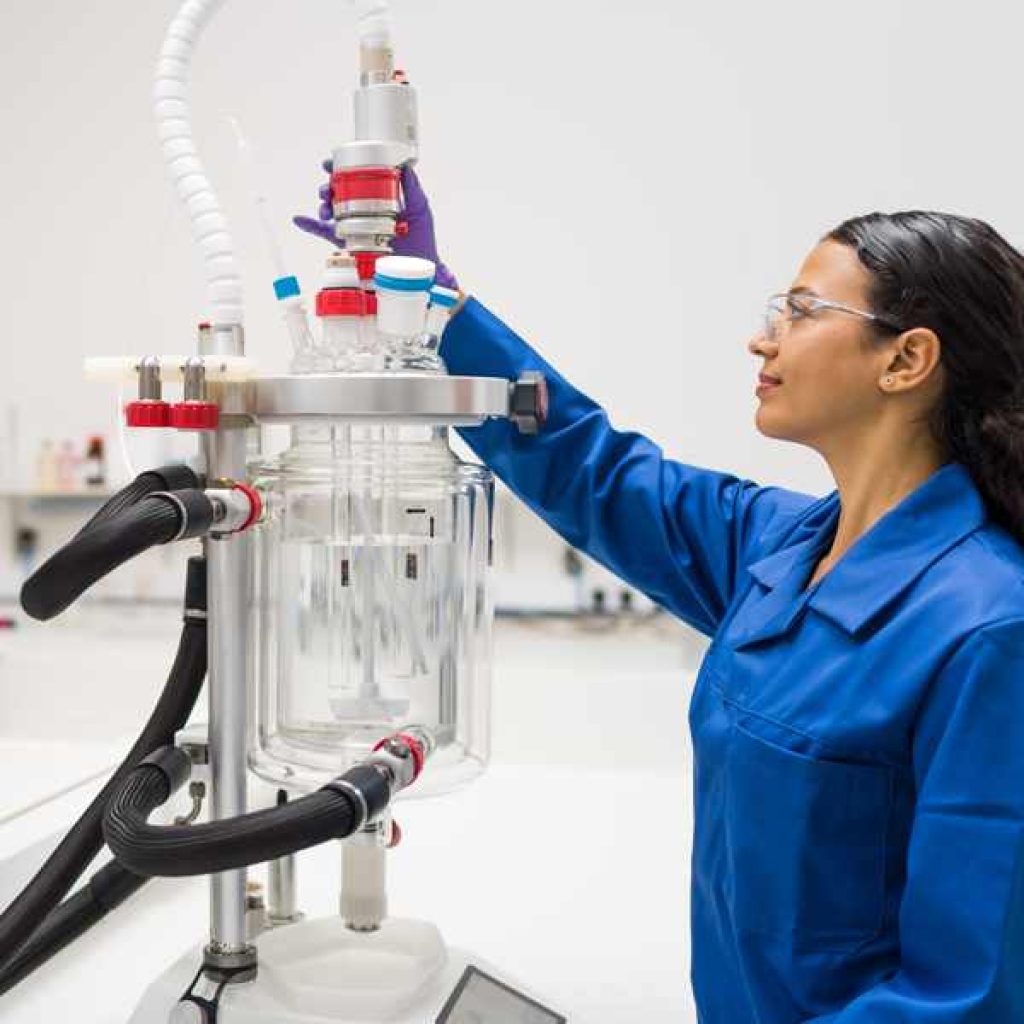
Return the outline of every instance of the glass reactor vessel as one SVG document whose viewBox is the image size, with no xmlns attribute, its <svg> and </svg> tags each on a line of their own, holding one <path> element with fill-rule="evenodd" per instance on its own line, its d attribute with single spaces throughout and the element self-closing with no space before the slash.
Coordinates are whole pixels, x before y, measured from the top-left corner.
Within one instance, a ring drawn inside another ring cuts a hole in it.
<svg viewBox="0 0 1024 1024">
<path fill-rule="evenodd" d="M 494 480 L 485 468 L 460 462 L 449 446 L 447 428 L 410 423 L 355 424 L 338 422 L 292 427 L 289 449 L 252 467 L 251 481 L 264 497 L 264 520 L 254 532 L 252 677 L 257 681 L 249 757 L 251 768 L 269 783 L 302 792 L 321 786 L 366 756 L 380 740 L 407 726 L 426 727 L 438 744 L 429 769 L 412 793 L 426 795 L 447 790 L 479 774 L 488 758 L 492 605 L 489 581 Z"/>
</svg>

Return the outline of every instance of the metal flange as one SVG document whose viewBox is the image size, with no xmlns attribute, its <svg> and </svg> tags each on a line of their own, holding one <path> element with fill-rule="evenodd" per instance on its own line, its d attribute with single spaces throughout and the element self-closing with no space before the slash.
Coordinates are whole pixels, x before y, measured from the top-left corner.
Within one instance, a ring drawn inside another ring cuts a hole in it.
<svg viewBox="0 0 1024 1024">
<path fill-rule="evenodd" d="M 268 423 L 318 420 L 415 423 L 472 427 L 491 417 L 507 418 L 511 411 L 512 384 L 504 378 L 411 374 L 311 374 L 262 377 L 251 383 L 250 411 L 257 420 Z"/>
</svg>

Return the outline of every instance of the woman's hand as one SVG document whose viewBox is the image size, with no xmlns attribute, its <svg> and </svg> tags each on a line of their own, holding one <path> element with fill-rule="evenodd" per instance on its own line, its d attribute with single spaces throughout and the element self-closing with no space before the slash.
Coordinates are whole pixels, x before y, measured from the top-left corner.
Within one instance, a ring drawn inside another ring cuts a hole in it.
<svg viewBox="0 0 1024 1024">
<path fill-rule="evenodd" d="M 436 263 L 436 284 L 458 290 L 457 280 L 438 255 L 432 213 L 429 202 L 416 174 L 410 166 L 402 168 L 401 181 L 403 204 L 401 219 L 407 229 L 393 239 L 392 248 L 395 255 L 422 257 Z M 303 231 L 324 239 L 337 248 L 342 244 L 334 235 L 335 224 L 331 202 L 331 186 L 329 182 L 319 188 L 320 205 L 317 218 L 299 215 L 293 218 L 293 223 Z M 327 160 L 322 164 L 329 176 L 332 170 L 332 161 Z"/>
</svg>

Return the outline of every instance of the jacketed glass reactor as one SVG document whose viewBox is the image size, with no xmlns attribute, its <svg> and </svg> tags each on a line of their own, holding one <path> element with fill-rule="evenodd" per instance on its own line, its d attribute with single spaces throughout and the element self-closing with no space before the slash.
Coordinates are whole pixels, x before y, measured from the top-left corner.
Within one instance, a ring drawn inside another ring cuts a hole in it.
<svg viewBox="0 0 1024 1024">
<path fill-rule="evenodd" d="M 393 61 L 387 3 L 363 0 L 359 22 L 360 84 L 354 95 L 355 138 L 333 150 L 330 195 L 337 251 L 328 256 L 311 324 L 296 277 L 280 273 L 273 286 L 292 351 L 289 373 L 265 374 L 246 356 L 241 288 L 230 233 L 192 141 L 187 85 L 194 46 L 222 0 L 186 0 L 168 31 L 158 65 L 155 102 L 164 157 L 189 216 L 206 267 L 210 320 L 200 325 L 195 353 L 93 359 L 92 376 L 134 383 L 138 396 L 124 410 L 128 427 L 188 430 L 198 441 L 194 460 L 141 473 L 24 584 L 22 606 L 38 620 L 57 616 L 98 578 L 152 545 L 201 538 L 203 555 L 190 558 L 181 646 L 158 705 L 129 755 L 28 887 L 0 918 L 0 965 L 31 936 L 35 966 L 155 876 L 208 875 L 211 890 L 209 939 L 151 983 L 131 1024 L 350 1024 L 469 1020 L 565 1022 L 463 953 L 447 948 L 433 924 L 388 916 L 384 856 L 400 835 L 389 817 L 394 797 L 442 793 L 476 776 L 488 761 L 492 606 L 490 588 L 493 482 L 487 469 L 459 461 L 449 445 L 450 429 L 508 417 L 527 433 L 539 429 L 546 411 L 543 380 L 451 376 L 439 356 L 440 337 L 461 296 L 436 284 L 434 262 L 391 253 L 403 213 L 402 176 L 418 149 L 415 93 Z M 336 839 L 343 843 L 339 915 L 308 921 L 296 910 L 295 853 Z M 115 856 L 85 887 L 103 906 L 64 898 L 104 843 Z M 245 870 L 267 864 L 267 915 L 254 918 Z M 193 806 L 185 815 L 148 820 L 186 782 Z M 260 454 L 262 427 L 287 426 L 288 444 L 275 454 Z M 209 724 L 184 730 L 206 680 Z M 249 769 L 268 784 L 257 808 L 249 810 Z M 181 384 L 180 400 L 169 401 L 163 389 Z"/>
<path fill-rule="evenodd" d="M 264 521 L 254 532 L 254 677 L 259 680 L 249 763 L 267 781 L 305 791 L 317 787 L 366 756 L 382 738 L 413 722 L 429 729 L 437 744 L 430 770 L 414 793 L 438 792 L 479 772 L 488 754 L 491 608 L 488 580 L 493 485 L 488 471 L 457 461 L 448 444 L 446 427 L 411 425 L 294 427 L 292 444 L 283 454 L 252 467 L 252 483 L 264 495 Z"/>
</svg>

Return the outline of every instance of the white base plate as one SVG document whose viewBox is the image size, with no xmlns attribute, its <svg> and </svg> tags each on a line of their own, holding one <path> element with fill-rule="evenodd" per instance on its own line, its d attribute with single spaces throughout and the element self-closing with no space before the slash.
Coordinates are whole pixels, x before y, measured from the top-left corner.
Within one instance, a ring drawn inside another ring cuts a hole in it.
<svg viewBox="0 0 1024 1024">
<path fill-rule="evenodd" d="M 376 933 L 356 933 L 346 928 L 339 917 L 297 923 L 263 933 L 258 939 L 259 971 L 255 980 L 226 987 L 219 1003 L 218 1024 L 433 1024 L 468 966 L 473 965 L 535 998 L 514 980 L 505 977 L 479 958 L 445 946 L 438 930 L 430 923 L 389 919 Z M 169 1024 L 173 1010 L 195 977 L 202 960 L 201 948 L 186 954 L 148 988 L 128 1024 Z"/>
</svg>

